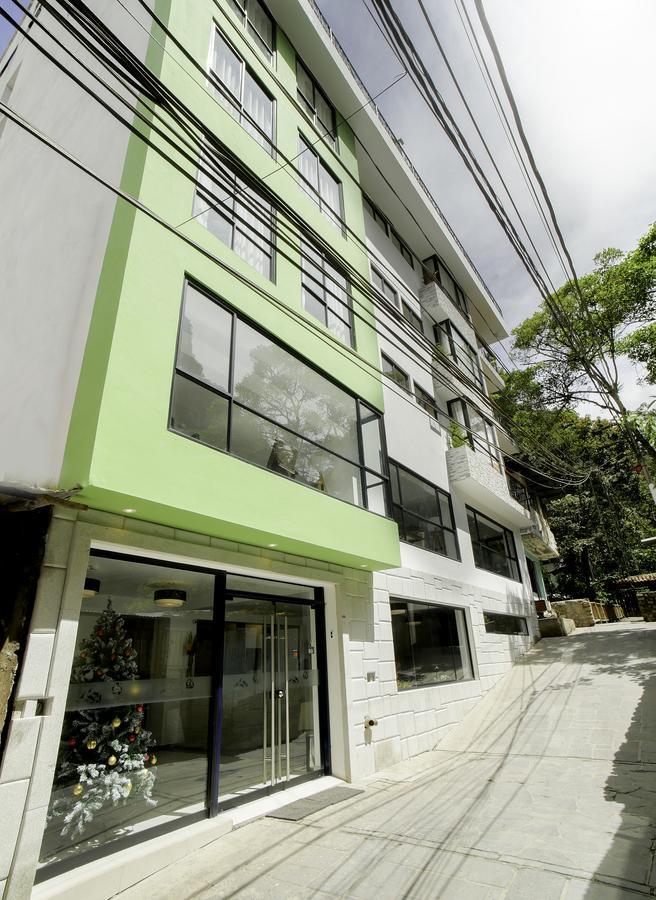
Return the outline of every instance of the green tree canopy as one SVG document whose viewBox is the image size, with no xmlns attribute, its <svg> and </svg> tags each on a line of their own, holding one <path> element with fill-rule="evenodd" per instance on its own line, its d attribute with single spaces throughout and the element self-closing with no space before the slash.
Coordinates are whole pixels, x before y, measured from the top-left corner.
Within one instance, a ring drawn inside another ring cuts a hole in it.
<svg viewBox="0 0 656 900">
<path fill-rule="evenodd" d="M 656 357 L 654 321 L 656 317 L 656 222 L 640 240 L 635 250 L 626 254 L 616 249 L 607 249 L 596 255 L 594 271 L 579 280 L 578 286 L 569 281 L 513 331 L 516 356 L 528 372 L 522 391 L 533 391 L 533 400 L 543 410 L 574 409 L 579 403 L 588 403 L 597 407 L 624 427 L 636 455 L 649 463 L 650 468 L 656 468 L 656 443 L 642 428 L 640 419 L 633 417 L 622 401 L 618 357 L 624 354 L 647 365 L 647 381 L 656 382 Z"/>
</svg>

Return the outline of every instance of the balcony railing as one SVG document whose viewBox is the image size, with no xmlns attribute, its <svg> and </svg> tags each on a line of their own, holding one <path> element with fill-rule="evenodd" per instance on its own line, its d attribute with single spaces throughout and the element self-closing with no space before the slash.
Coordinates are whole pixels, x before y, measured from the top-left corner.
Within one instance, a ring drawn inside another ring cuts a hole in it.
<svg viewBox="0 0 656 900">
<path fill-rule="evenodd" d="M 510 472 L 506 470 L 506 475 L 509 491 L 512 497 L 523 506 L 530 511 L 532 507 L 529 494 L 525 486 L 514 476 Z"/>
</svg>

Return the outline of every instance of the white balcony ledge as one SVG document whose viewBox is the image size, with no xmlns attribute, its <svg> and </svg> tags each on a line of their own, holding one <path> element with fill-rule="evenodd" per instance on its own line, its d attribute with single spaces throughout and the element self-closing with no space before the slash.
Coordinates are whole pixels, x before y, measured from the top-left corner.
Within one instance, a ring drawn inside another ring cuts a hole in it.
<svg viewBox="0 0 656 900">
<path fill-rule="evenodd" d="M 539 511 L 535 509 L 531 511 L 530 525 L 521 529 L 522 541 L 527 552 L 541 560 L 553 559 L 560 556 L 554 535 L 546 519 Z"/>
<path fill-rule="evenodd" d="M 526 529 L 530 526 L 531 514 L 526 508 L 511 496 L 505 475 L 496 469 L 485 454 L 475 452 L 467 445 L 452 447 L 446 453 L 448 475 L 451 486 L 466 502 L 471 504 L 474 508 L 507 526 Z"/>
<path fill-rule="evenodd" d="M 493 393 L 502 389 L 505 383 L 503 378 L 486 356 L 484 351 L 479 352 L 479 357 L 484 376 L 488 384 L 490 393 Z"/>
</svg>

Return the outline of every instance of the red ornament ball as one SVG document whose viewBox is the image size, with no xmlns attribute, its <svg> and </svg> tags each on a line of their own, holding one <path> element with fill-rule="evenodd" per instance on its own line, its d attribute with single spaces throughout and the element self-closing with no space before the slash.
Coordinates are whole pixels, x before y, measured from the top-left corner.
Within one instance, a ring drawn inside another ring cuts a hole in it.
<svg viewBox="0 0 656 900">
<path fill-rule="evenodd" d="M 143 713 L 144 709 L 145 708 L 141 705 L 138 705 L 136 708 L 137 713 Z"/>
<path fill-rule="evenodd" d="M 147 753 L 143 755 L 145 756 L 143 757 L 145 762 L 148 762 L 149 758 L 149 754 Z"/>
<path fill-rule="evenodd" d="M 67 741 L 69 747 L 74 747 L 76 746 L 77 742 L 76 738 L 72 737 Z"/>
<path fill-rule="evenodd" d="M 96 635 L 99 637 L 104 637 L 105 633 L 104 629 L 102 628 L 98 628 L 96 631 Z"/>
<path fill-rule="evenodd" d="M 134 734 L 130 734 L 128 737 L 128 741 L 131 743 L 135 741 L 136 739 L 136 735 Z"/>
<path fill-rule="evenodd" d="M 110 659 L 111 657 L 111 661 L 115 661 L 117 657 L 115 653 L 112 653 Z"/>
</svg>

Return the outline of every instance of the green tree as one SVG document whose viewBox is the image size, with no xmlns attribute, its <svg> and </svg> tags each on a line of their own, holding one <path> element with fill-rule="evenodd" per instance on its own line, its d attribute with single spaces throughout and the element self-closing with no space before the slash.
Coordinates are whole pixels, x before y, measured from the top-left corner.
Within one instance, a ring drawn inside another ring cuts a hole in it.
<svg viewBox="0 0 656 900">
<path fill-rule="evenodd" d="M 654 371 L 649 365 L 656 308 L 656 225 L 654 223 L 632 252 L 626 253 L 610 248 L 596 255 L 594 271 L 579 280 L 579 288 L 569 281 L 513 331 L 514 345 L 519 359 L 529 371 L 523 390 L 532 390 L 541 410 L 572 409 L 581 403 L 592 404 L 611 417 L 625 430 L 636 460 L 641 463 L 656 501 L 653 474 L 656 469 L 656 443 L 622 401 L 618 359 L 624 352 L 647 364 L 647 377 L 650 381 Z"/>
<path fill-rule="evenodd" d="M 610 593 L 609 583 L 616 577 L 656 569 L 656 552 L 641 545 L 641 539 L 656 532 L 656 511 L 645 482 L 639 473 L 632 442 L 623 427 L 613 421 L 580 416 L 571 409 L 548 408 L 542 404 L 542 389 L 532 368 L 507 375 L 505 388 L 498 396 L 499 403 L 520 448 L 522 458 L 531 466 L 543 471 L 548 468 L 554 479 L 543 478 L 536 489 L 542 496 L 544 508 L 559 547 L 560 559 L 552 588 L 569 596 L 597 596 L 602 599 Z M 652 440 L 656 430 L 656 414 L 644 412 L 635 416 L 640 427 Z M 578 473 L 577 477 L 559 479 L 557 463 L 561 470 Z"/>
</svg>

